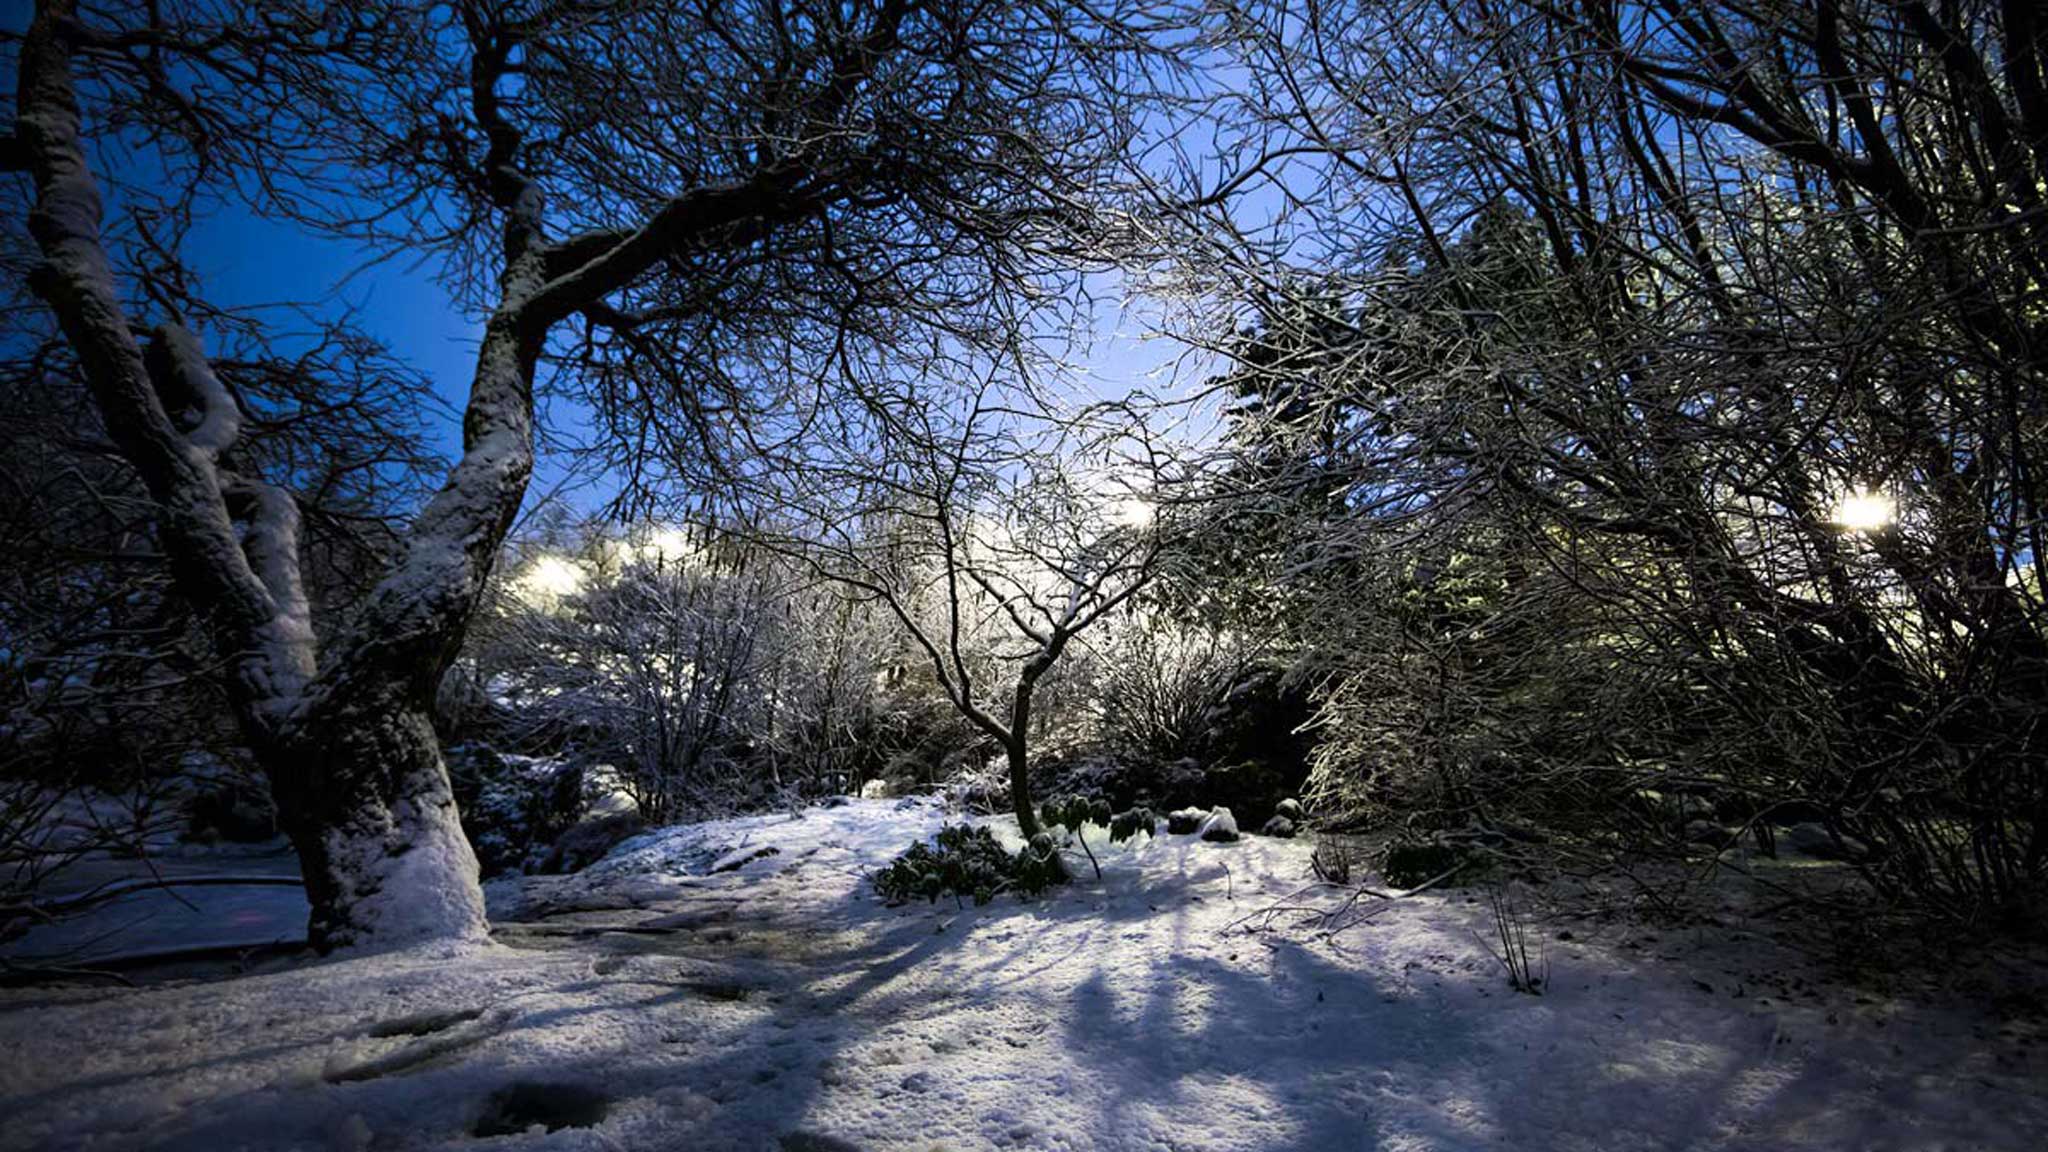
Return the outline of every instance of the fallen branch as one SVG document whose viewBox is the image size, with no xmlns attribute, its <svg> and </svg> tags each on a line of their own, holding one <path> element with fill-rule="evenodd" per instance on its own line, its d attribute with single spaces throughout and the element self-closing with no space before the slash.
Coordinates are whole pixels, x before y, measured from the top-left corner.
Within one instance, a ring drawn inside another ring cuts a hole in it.
<svg viewBox="0 0 2048 1152">
<path fill-rule="evenodd" d="M 61 966 L 22 965 L 0 957 L 0 987 L 18 987 L 80 979 L 105 979 L 133 988 L 134 982 L 115 971 L 80 967 Z"/>
<path fill-rule="evenodd" d="M 1466 865 L 1464 861 L 1409 889 L 1384 892 L 1362 884 L 1353 889 L 1345 901 L 1335 908 L 1327 910 L 1310 905 L 1289 903 L 1298 897 L 1327 885 L 1321 881 L 1305 886 L 1286 895 L 1278 901 L 1239 918 L 1223 926 L 1225 932 L 1255 918 L 1262 918 L 1258 928 L 1246 931 L 1261 930 L 1269 925 L 1274 917 L 1290 912 L 1300 912 L 1320 918 L 1324 934 L 1335 934 L 1370 918 L 1371 912 L 1342 925 L 1336 925 L 1337 921 L 1364 897 L 1371 897 L 1384 903 L 1375 906 L 1375 910 L 1426 891 L 1454 875 Z"/>
<path fill-rule="evenodd" d="M 1261 919 L 1258 928 L 1249 930 L 1261 930 L 1269 926 L 1273 918 L 1288 912 L 1301 912 L 1322 915 L 1324 910 L 1308 905 L 1289 903 L 1307 893 L 1326 886 L 1324 882 L 1318 881 L 1289 893 L 1273 904 L 1246 914 L 1225 925 L 1222 931 L 1226 932 L 1253 919 Z"/>
</svg>

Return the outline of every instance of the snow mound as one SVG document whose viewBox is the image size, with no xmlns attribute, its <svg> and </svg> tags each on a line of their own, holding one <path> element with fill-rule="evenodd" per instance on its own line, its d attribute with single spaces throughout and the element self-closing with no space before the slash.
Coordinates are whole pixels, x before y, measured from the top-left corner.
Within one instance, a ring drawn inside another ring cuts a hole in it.
<svg viewBox="0 0 2048 1152">
<path fill-rule="evenodd" d="M 1210 842 L 1225 843 L 1237 841 L 1240 837 L 1238 826 L 1230 809 L 1226 807 L 1217 807 L 1204 819 L 1198 829 L 1199 840 Z"/>
</svg>

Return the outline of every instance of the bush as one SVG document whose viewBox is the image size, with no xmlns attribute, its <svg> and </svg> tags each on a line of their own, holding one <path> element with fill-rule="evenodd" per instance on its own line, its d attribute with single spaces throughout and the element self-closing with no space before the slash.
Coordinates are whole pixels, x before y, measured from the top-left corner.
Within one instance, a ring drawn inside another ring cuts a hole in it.
<svg viewBox="0 0 2048 1152">
<path fill-rule="evenodd" d="M 583 816 L 585 808 L 584 773 L 577 765 L 502 754 L 482 744 L 452 747 L 447 754 L 450 777 L 462 823 L 485 877 L 520 869 L 542 854 Z"/>
<path fill-rule="evenodd" d="M 257 777 L 229 777 L 200 782 L 186 801 L 186 839 L 205 842 L 259 843 L 279 836 L 278 815 L 267 786 Z"/>
<path fill-rule="evenodd" d="M 1024 897 L 1035 896 L 1065 881 L 1067 877 L 1050 837 L 1042 834 L 1015 856 L 1002 846 L 986 826 L 949 825 L 941 829 L 932 842 L 918 842 L 877 873 L 873 881 L 877 893 L 889 904 L 901 904 L 919 896 L 933 903 L 941 896 L 970 897 L 976 905 L 986 904 L 1002 891 L 1012 891 Z"/>
<path fill-rule="evenodd" d="M 1426 841 L 1395 841 L 1386 847 L 1382 863 L 1382 875 L 1388 884 L 1398 888 L 1411 888 L 1459 867 L 1466 862 L 1466 854 L 1452 845 Z"/>
<path fill-rule="evenodd" d="M 1141 830 L 1150 833 L 1153 826 L 1153 819 L 1148 809 L 1136 808 L 1119 815 L 1113 815 L 1110 805 L 1101 799 L 1084 797 L 1065 797 L 1047 801 L 1041 808 L 1041 819 L 1049 827 L 1066 827 L 1087 855 L 1097 878 L 1101 878 L 1101 869 L 1085 839 L 1084 826 L 1091 823 L 1109 828 L 1113 843 L 1132 839 Z"/>
<path fill-rule="evenodd" d="M 1311 868 L 1317 878 L 1326 883 L 1341 886 L 1348 886 L 1352 880 L 1354 866 L 1357 862 L 1359 854 L 1348 839 L 1318 835 L 1311 857 Z"/>
<path fill-rule="evenodd" d="M 1119 811 L 1134 807 L 1150 807 L 1158 811 L 1200 802 L 1207 796 L 1206 774 L 1201 763 L 1191 758 L 1168 762 L 1091 749 L 1047 756 L 1035 760 L 1032 767 L 1033 787 L 1038 794 L 1086 796 L 1100 799 Z"/>
<path fill-rule="evenodd" d="M 1213 754 L 1211 728 L 1233 689 L 1249 669 L 1253 653 L 1233 633 L 1170 621 L 1163 613 L 1146 617 L 1131 626 L 1112 629 L 1105 641 L 1108 653 L 1094 693 L 1103 743 L 1123 759 L 1166 763 L 1185 758 L 1203 759 Z"/>
<path fill-rule="evenodd" d="M 1097 721 L 1094 741 L 1033 766 L 1040 790 L 1100 796 L 1119 810 L 1142 805 L 1161 812 L 1188 805 L 1230 807 L 1248 827 L 1264 822 L 1282 799 L 1298 794 L 1308 776 L 1312 738 L 1304 727 L 1315 712 L 1308 684 L 1289 677 L 1286 668 L 1260 658 L 1246 643 L 1222 633 L 1155 620 L 1114 634 L 1092 695 Z"/>
<path fill-rule="evenodd" d="M 1141 832 L 1149 837 L 1155 835 L 1158 818 L 1149 808 L 1138 807 L 1128 810 L 1115 816 L 1109 824 L 1110 838 L 1113 843 L 1121 843 L 1133 839 Z"/>
</svg>

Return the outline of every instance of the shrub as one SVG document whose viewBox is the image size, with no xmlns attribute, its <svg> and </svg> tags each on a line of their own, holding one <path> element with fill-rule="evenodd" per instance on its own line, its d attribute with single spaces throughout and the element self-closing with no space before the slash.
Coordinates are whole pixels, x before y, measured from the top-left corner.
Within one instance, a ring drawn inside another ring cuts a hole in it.
<svg viewBox="0 0 2048 1152">
<path fill-rule="evenodd" d="M 1203 758 L 1213 753 L 1211 729 L 1234 685 L 1245 675 L 1253 655 L 1246 644 L 1231 633 L 1173 621 L 1158 613 L 1126 627 L 1114 628 L 1104 640 L 1109 650 L 1094 694 L 1104 744 L 1123 759 L 1166 763 L 1183 758 Z"/>
<path fill-rule="evenodd" d="M 1134 839 L 1140 833 L 1150 836 L 1155 834 L 1158 818 L 1149 808 L 1137 807 L 1116 815 L 1109 824 L 1110 839 L 1115 844 Z"/>
<path fill-rule="evenodd" d="M 1103 800 L 1074 796 L 1050 799 L 1041 806 L 1041 820 L 1048 827 L 1064 827 L 1070 830 L 1088 858 L 1097 878 L 1101 878 L 1101 869 L 1085 839 L 1084 826 L 1090 822 L 1106 826 L 1112 819 L 1110 806 Z"/>
<path fill-rule="evenodd" d="M 1311 867 L 1317 878 L 1326 883 L 1346 887 L 1351 883 L 1354 865 L 1358 855 L 1350 841 L 1341 838 L 1318 836 L 1311 858 Z"/>
<path fill-rule="evenodd" d="M 1036 896 L 1052 888 L 1067 883 L 1069 876 L 1050 834 L 1042 832 L 1033 837 L 1029 843 L 1013 860 L 1013 889 L 1021 896 Z"/>
<path fill-rule="evenodd" d="M 1456 869 L 1466 862 L 1466 855 L 1455 846 L 1429 841 L 1395 841 L 1386 847 L 1382 863 L 1382 875 L 1388 884 L 1398 888 L 1411 888 Z"/>
<path fill-rule="evenodd" d="M 446 758 L 461 821 L 485 876 L 518 870 L 548 851 L 548 847 L 583 818 L 586 806 L 584 773 L 577 764 L 500 753 L 483 744 L 451 747 Z"/>
<path fill-rule="evenodd" d="M 1078 832 L 1087 822 L 1107 826 L 1111 822 L 1112 814 L 1109 804 L 1099 799 L 1070 796 L 1051 799 L 1041 805 L 1041 819 L 1047 826 L 1063 826 Z"/>
<path fill-rule="evenodd" d="M 877 893 L 889 904 L 901 904 L 919 896 L 933 903 L 942 895 L 971 898 L 977 905 L 986 904 L 1002 891 L 1013 891 L 1022 896 L 1035 896 L 1067 879 L 1050 836 L 1042 834 L 1023 850 L 1013 855 L 1000 844 L 986 826 L 949 825 L 941 829 L 932 842 L 917 842 L 875 875 L 873 882 Z"/>
<path fill-rule="evenodd" d="M 276 810 L 267 786 L 260 778 L 229 776 L 200 782 L 186 801 L 186 839 L 205 842 L 258 843 L 280 835 Z"/>
</svg>

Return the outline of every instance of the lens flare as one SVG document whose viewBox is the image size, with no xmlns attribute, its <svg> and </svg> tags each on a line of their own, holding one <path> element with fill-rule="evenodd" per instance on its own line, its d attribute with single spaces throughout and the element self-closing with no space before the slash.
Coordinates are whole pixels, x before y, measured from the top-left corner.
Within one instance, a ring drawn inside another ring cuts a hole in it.
<svg viewBox="0 0 2048 1152">
<path fill-rule="evenodd" d="M 1151 501 L 1134 497 L 1119 501 L 1112 511 L 1112 521 L 1120 527 L 1141 531 L 1151 526 L 1156 517 L 1157 509 Z"/>
</svg>

